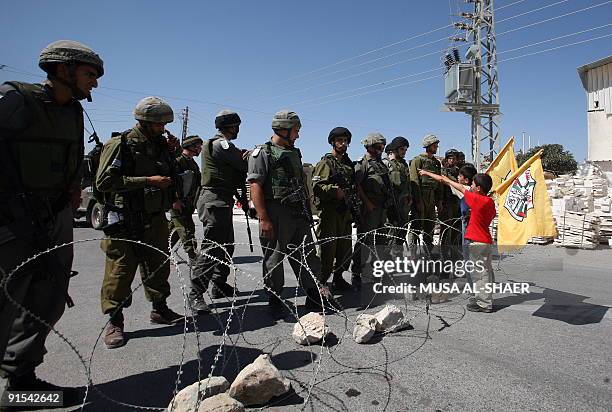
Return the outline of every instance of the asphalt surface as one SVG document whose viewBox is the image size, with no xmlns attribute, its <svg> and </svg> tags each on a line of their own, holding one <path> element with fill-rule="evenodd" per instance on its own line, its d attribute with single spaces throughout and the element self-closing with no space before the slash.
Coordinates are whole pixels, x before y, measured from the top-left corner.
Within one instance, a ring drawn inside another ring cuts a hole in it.
<svg viewBox="0 0 612 412">
<path fill-rule="evenodd" d="M 148 323 L 150 307 L 141 288 L 135 291 L 132 306 L 124 311 L 128 341 L 125 347 L 108 351 L 100 338 L 107 319 L 100 313 L 100 290 L 104 269 L 104 256 L 99 247 L 100 232 L 77 226 L 74 267 L 79 273 L 72 281 L 70 292 L 77 306 L 68 310 L 56 327 L 85 360 L 84 365 L 66 343 L 53 333 L 48 340 L 46 362 L 38 368 L 39 377 L 54 383 L 69 386 L 85 386 L 89 366 L 94 387 L 90 387 L 85 411 L 133 410 L 142 407 L 162 408 L 168 406 L 181 368 L 179 389 L 197 380 L 199 362 L 201 375 L 206 378 L 214 364 L 214 375 L 223 375 L 231 382 L 240 370 L 262 353 L 270 353 L 274 364 L 292 381 L 292 392 L 269 403 L 271 410 L 347 411 L 462 410 L 565 410 L 612 411 L 612 270 L 612 250 L 582 251 L 563 249 L 552 246 L 530 246 L 520 253 L 495 262 L 497 282 L 531 282 L 530 294 L 496 296 L 494 313 L 476 313 L 465 311 L 466 295 L 454 296 L 450 301 L 427 308 L 423 300 L 394 300 L 411 320 L 411 329 L 375 338 L 370 344 L 358 345 L 351 336 L 360 301 L 357 294 L 347 293 L 339 299 L 345 309 L 344 314 L 325 317 L 333 334 L 324 345 L 305 347 L 297 344 L 290 338 L 295 319 L 276 320 L 268 313 L 261 285 L 261 251 L 256 237 L 254 254 L 248 249 L 244 217 L 235 216 L 237 285 L 241 292 L 235 301 L 215 300 L 215 314 L 197 318 L 197 335 L 193 326 L 159 326 Z M 171 275 L 172 294 L 168 306 L 184 314 L 180 276 L 175 269 Z M 285 264 L 286 285 L 284 297 L 295 296 L 295 280 L 289 265 Z M 181 276 L 188 276 L 188 266 L 180 264 Z M 298 306 L 303 302 L 303 292 L 296 293 Z M 251 223 L 254 235 L 258 224 Z M 379 307 L 367 311 L 375 314 Z M 139 284 L 137 275 L 133 288 Z"/>
</svg>

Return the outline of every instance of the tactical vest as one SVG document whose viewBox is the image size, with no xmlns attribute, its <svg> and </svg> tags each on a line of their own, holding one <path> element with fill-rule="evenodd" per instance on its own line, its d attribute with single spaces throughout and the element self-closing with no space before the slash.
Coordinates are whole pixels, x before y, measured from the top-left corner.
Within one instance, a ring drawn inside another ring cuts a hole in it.
<svg viewBox="0 0 612 412">
<path fill-rule="evenodd" d="M 389 170 L 390 179 L 393 184 L 396 193 L 399 198 L 405 197 L 410 195 L 409 177 L 409 173 L 408 166 L 405 162 L 395 159 L 391 160 L 389 159 L 385 159 L 384 162 L 387 166 Z"/>
<path fill-rule="evenodd" d="M 301 152 L 296 148 L 285 148 L 275 145 L 270 142 L 260 146 L 265 151 L 269 159 L 269 170 L 264 183 L 264 195 L 266 200 L 280 200 L 296 191 L 296 184 L 291 180 L 298 179 L 300 183 L 303 182 L 303 168 L 301 160 Z"/>
<path fill-rule="evenodd" d="M 162 176 L 173 177 L 174 167 L 174 160 L 167 148 L 164 138 L 160 136 L 152 141 L 148 139 L 143 139 L 135 129 L 130 129 L 120 136 L 122 160 L 121 165 L 121 175 L 126 176 L 153 176 L 158 175 Z M 172 193 L 175 189 L 173 184 L 167 188 L 147 187 L 120 193 L 105 193 L 105 197 L 110 195 L 110 203 L 124 208 L 130 212 L 152 214 L 166 211 L 171 208 Z"/>
<path fill-rule="evenodd" d="M 73 185 L 79 173 L 83 158 L 84 145 L 83 136 L 84 132 L 82 107 L 78 101 L 71 102 L 69 106 L 59 106 L 51 100 L 43 85 L 14 82 L 8 82 L 23 96 L 31 121 L 26 129 L 7 136 L 7 142 L 13 161 L 15 162 L 25 190 L 51 197 L 59 196 Z M 0 177 L 0 194 L 12 191 L 8 178 L 5 174 Z M 71 107 L 74 115 L 68 116 Z"/>
<path fill-rule="evenodd" d="M 417 168 L 429 171 L 436 174 L 441 174 L 441 165 L 439 161 L 435 158 L 431 158 L 424 154 L 418 156 L 412 161 L 417 161 Z M 421 189 L 427 189 L 434 190 L 438 188 L 440 183 L 428 176 L 420 176 L 420 185 Z"/>
<path fill-rule="evenodd" d="M 348 190 L 356 190 L 354 183 L 354 168 L 353 163 L 346 154 L 342 160 L 338 160 L 333 154 L 328 153 L 321 158 L 322 161 L 326 162 L 330 170 L 331 174 L 329 177 L 329 183 L 335 184 L 346 192 Z M 321 201 L 318 196 L 314 196 L 314 206 L 319 210 L 327 206 L 326 202 Z M 338 203 L 344 205 L 344 201 L 332 201 L 332 206 L 336 207 Z M 342 182 L 346 185 L 350 185 L 350 188 L 343 187 Z"/>
<path fill-rule="evenodd" d="M 452 204 L 459 203 L 459 198 L 453 194 L 450 188 L 446 185 L 444 185 L 443 190 L 443 200 L 445 203 Z M 443 175 L 451 178 L 456 182 L 458 178 L 458 168 L 456 167 L 448 168 L 450 167 L 446 167 L 441 170 Z"/>
<path fill-rule="evenodd" d="M 232 193 L 238 188 L 244 186 L 245 178 L 245 174 L 237 170 L 227 163 L 221 162 L 217 162 L 212 155 L 213 151 L 213 143 L 220 138 L 218 136 L 207 141 L 202 150 L 202 187 L 217 189 Z M 233 150 L 230 145 L 230 148 L 225 150 Z"/>
<path fill-rule="evenodd" d="M 365 156 L 360 160 L 362 169 L 364 171 L 365 177 L 361 184 L 362 189 L 369 200 L 380 206 L 384 204 L 387 199 L 387 189 L 384 182 L 383 177 L 389 173 L 388 169 L 384 163 L 380 160 L 373 159 L 369 159 Z"/>
</svg>

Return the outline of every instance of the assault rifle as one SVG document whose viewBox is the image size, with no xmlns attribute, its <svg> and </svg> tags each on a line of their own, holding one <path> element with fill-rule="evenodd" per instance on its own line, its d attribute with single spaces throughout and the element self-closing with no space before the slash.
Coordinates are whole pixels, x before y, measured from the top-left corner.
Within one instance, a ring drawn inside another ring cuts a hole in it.
<svg viewBox="0 0 612 412">
<path fill-rule="evenodd" d="M 361 213 L 363 204 L 357 192 L 355 185 L 348 182 L 345 176 L 337 172 L 330 163 L 330 167 L 333 173 L 330 179 L 337 184 L 344 193 L 344 202 L 347 208 L 351 213 L 355 224 L 360 225 L 362 218 Z"/>
</svg>

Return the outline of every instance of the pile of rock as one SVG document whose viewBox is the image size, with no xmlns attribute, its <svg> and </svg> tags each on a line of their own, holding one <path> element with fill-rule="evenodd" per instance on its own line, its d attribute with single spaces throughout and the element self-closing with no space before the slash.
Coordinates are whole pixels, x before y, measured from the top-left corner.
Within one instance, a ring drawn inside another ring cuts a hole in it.
<svg viewBox="0 0 612 412">
<path fill-rule="evenodd" d="M 325 319 L 321 314 L 312 312 L 301 317 L 298 322 L 294 326 L 292 336 L 295 342 L 301 345 L 307 345 L 317 343 L 323 340 L 329 332 L 329 328 L 325 324 Z"/>
<path fill-rule="evenodd" d="M 168 406 L 168 412 L 240 412 L 245 411 L 245 406 L 258 405 L 263 405 L 275 397 L 287 393 L 290 389 L 290 383 L 271 362 L 269 355 L 263 353 L 254 362 L 246 366 L 237 376 L 231 386 L 224 377 L 213 377 L 209 379 L 204 379 L 199 382 L 199 391 L 197 382 L 185 388 L 178 392 Z M 201 401 L 198 408 L 195 408 L 199 397 Z"/>
<path fill-rule="evenodd" d="M 407 328 L 410 326 L 401 309 L 394 305 L 387 305 L 374 315 L 368 314 L 361 314 L 357 317 L 353 332 L 353 337 L 356 343 L 366 343 L 372 339 L 376 332 L 383 333 L 387 333 L 396 332 Z"/>
<path fill-rule="evenodd" d="M 553 214 L 557 224 L 558 236 L 554 242 L 561 246 L 588 248 L 594 248 L 601 243 L 609 243 L 612 238 L 612 219 L 611 206 L 612 200 L 609 195 L 607 179 L 597 166 L 590 164 L 581 164 L 575 176 L 562 175 L 555 179 L 547 181 L 548 194 L 551 198 Z"/>
</svg>

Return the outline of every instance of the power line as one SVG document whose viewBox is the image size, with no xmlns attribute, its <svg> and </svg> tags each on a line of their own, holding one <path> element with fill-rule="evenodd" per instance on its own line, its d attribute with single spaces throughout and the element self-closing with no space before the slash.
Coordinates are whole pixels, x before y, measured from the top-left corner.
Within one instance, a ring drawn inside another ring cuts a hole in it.
<svg viewBox="0 0 612 412">
<path fill-rule="evenodd" d="M 414 81 L 402 83 L 384 88 L 366 92 L 342 97 L 337 99 L 333 99 L 329 101 L 321 102 L 316 104 L 304 106 L 304 108 L 314 107 L 351 98 L 387 90 L 411 84 L 417 83 L 436 78 L 440 79 L 439 76 L 433 76 Z M 612 36 L 612 32 L 611 34 L 601 36 L 558 46 L 538 51 L 500 60 L 498 60 L 498 63 L 503 62 L 507 62 L 526 57 L 556 50 L 605 38 Z M 344 91 L 346 92 L 350 92 L 355 90 Z M 321 97 L 325 98 L 326 96 Z"/>
<path fill-rule="evenodd" d="M 550 4 L 534 9 L 512 16 L 496 21 L 496 24 L 506 21 L 521 17 L 526 15 L 546 9 L 561 4 L 566 3 L 570 0 L 561 0 L 554 3 Z"/>
<path fill-rule="evenodd" d="M 567 13 L 557 16 L 532 23 L 516 28 L 505 31 L 497 34 L 497 36 L 505 35 L 506 34 L 527 28 L 531 27 L 551 21 L 555 20 L 572 15 L 585 11 L 598 7 L 611 3 L 612 1 L 608 1 L 601 3 L 597 4 Z"/>
<path fill-rule="evenodd" d="M 345 80 L 361 76 L 375 71 L 384 69 L 439 53 L 448 49 L 442 49 L 440 51 L 429 53 L 410 59 L 408 59 L 371 69 L 334 80 L 306 87 L 298 90 L 285 93 L 268 98 L 262 99 L 248 100 L 251 102 L 261 102 L 275 99 L 299 93 L 339 82 Z M 356 65 L 316 76 L 304 81 L 310 81 L 355 69 L 355 68 L 391 57 L 432 44 L 449 39 L 446 37 L 435 40 L 416 46 L 363 62 Z M 526 25 L 497 34 L 497 36 L 520 30 L 524 28 L 535 26 L 553 20 L 565 17 L 610 3 L 612 0 L 606 2 L 591 6 L 555 17 Z M 563 0 L 552 4 L 541 7 L 509 17 L 498 22 L 505 21 L 520 17 L 569 1 L 570 0 Z M 521 0 L 502 7 L 497 10 L 520 3 L 527 0 Z"/>
</svg>

